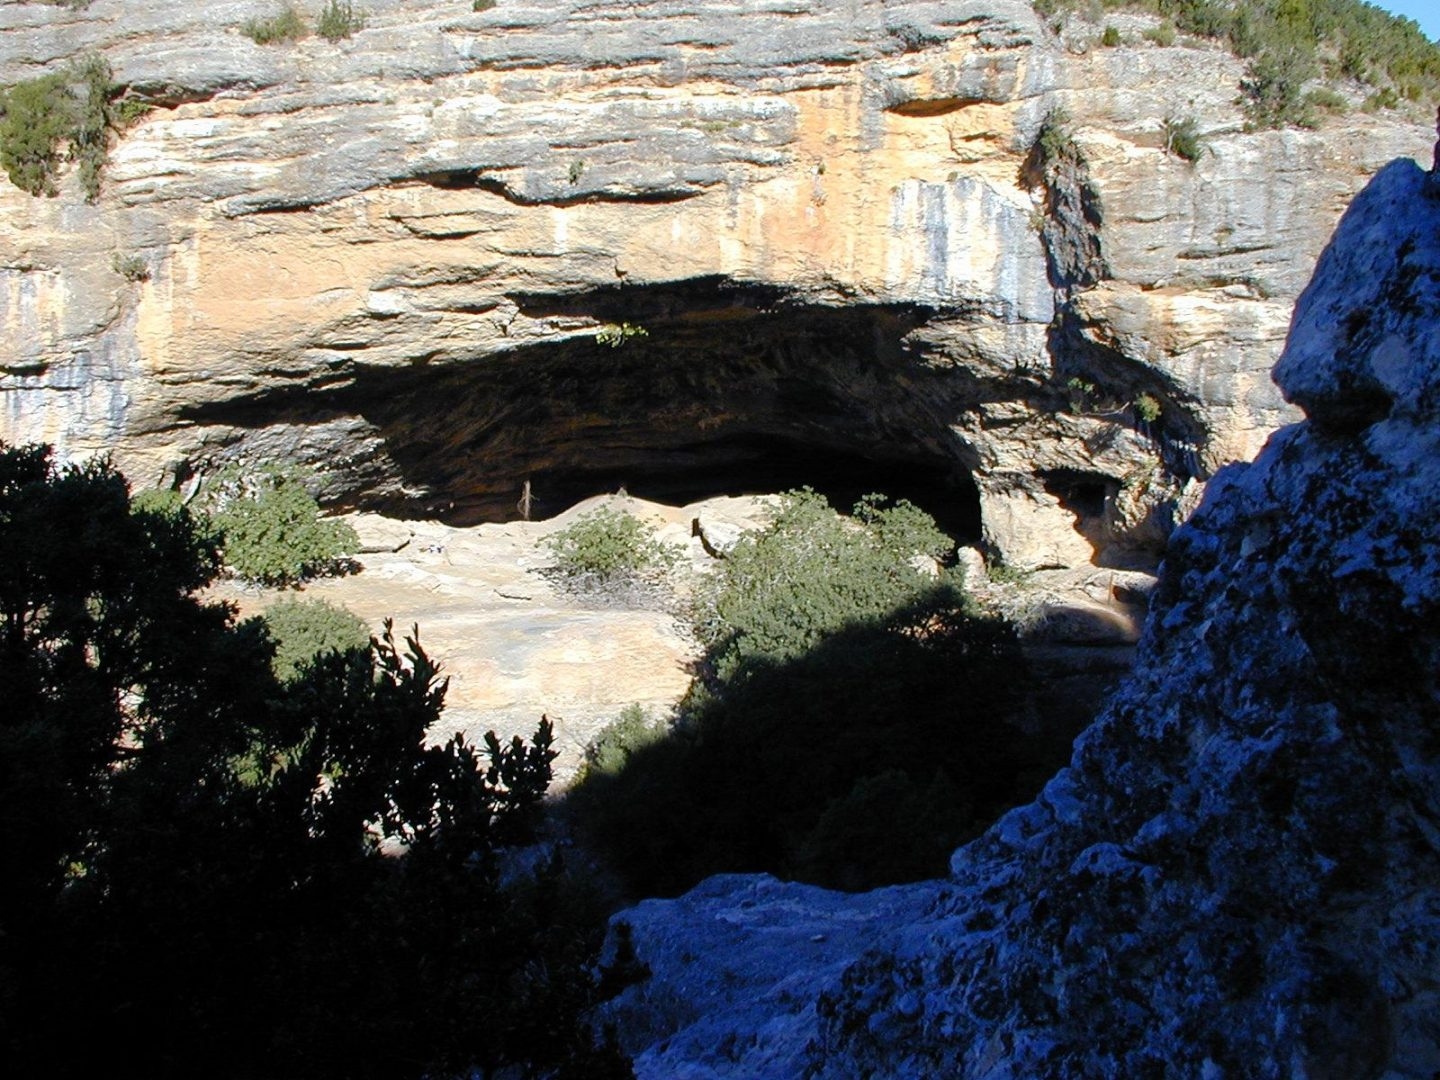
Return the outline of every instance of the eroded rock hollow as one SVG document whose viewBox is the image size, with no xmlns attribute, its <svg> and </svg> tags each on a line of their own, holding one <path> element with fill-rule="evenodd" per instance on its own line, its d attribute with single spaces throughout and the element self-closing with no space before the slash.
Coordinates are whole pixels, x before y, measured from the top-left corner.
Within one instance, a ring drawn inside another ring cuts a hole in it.
<svg viewBox="0 0 1440 1080">
<path fill-rule="evenodd" d="M 1399 115 L 1330 120 L 1320 131 L 1248 131 L 1236 97 L 1242 62 L 1197 42 L 1100 49 L 1083 28 L 1058 36 L 1018 0 L 753 4 L 535 0 L 472 13 L 464 3 L 373 0 L 353 37 L 261 47 L 239 31 L 249 7 L 217 1 L 180 6 L 96 0 L 85 6 L 11 5 L 0 38 L 0 82 L 15 83 L 94 51 L 110 64 L 117 94 L 154 107 L 115 139 L 97 201 L 87 203 L 72 170 L 49 200 L 0 185 L 0 438 L 53 441 L 67 455 L 106 451 L 140 484 L 166 483 L 232 461 L 289 459 L 318 468 L 330 503 L 473 522 L 511 515 L 528 479 L 540 513 L 603 488 L 686 495 L 785 484 L 927 493 L 927 507 L 1016 567 L 1149 562 L 1217 466 L 1248 454 L 1290 413 L 1266 381 L 1291 305 L 1345 200 L 1387 159 L 1429 152 L 1426 128 Z M 1207 149 L 1194 163 L 1165 152 L 1164 124 L 1193 117 Z M 1061 168 L 1035 158 L 1041 126 L 1062 117 L 1074 154 Z"/>
</svg>

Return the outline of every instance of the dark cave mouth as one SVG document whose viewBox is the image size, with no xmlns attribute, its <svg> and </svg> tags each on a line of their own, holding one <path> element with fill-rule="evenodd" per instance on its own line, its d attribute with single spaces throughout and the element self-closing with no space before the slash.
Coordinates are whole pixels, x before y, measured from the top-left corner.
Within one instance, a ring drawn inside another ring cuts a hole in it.
<svg viewBox="0 0 1440 1080">
<path fill-rule="evenodd" d="M 623 491 L 630 496 L 667 505 L 682 506 L 721 496 L 751 496 L 773 494 L 808 487 L 823 495 L 837 511 L 848 514 L 859 498 L 874 493 L 910 501 L 933 517 L 940 528 L 963 545 L 978 542 L 981 532 L 979 493 L 967 471 L 940 461 L 869 457 L 838 447 L 829 447 L 772 436 L 738 436 L 655 451 L 631 465 L 584 471 L 565 470 L 543 471 L 531 477 L 532 518 L 549 518 L 592 496 Z"/>
<path fill-rule="evenodd" d="M 528 483 L 530 518 L 548 518 L 593 495 L 618 492 L 679 506 L 716 496 L 770 494 L 808 485 L 846 513 L 861 496 L 876 492 L 915 503 L 962 544 L 980 538 L 980 501 L 969 463 L 948 422 L 987 391 L 962 381 L 915 343 L 915 332 L 938 313 L 910 305 L 828 305 L 798 301 L 779 290 L 715 278 L 655 285 L 620 285 L 563 296 L 511 296 L 528 319 L 645 327 L 646 334 L 609 344 L 596 331 L 546 339 L 457 363 L 378 367 L 354 361 L 349 379 L 323 387 L 295 387 L 192 409 L 183 419 L 258 430 L 278 423 L 305 426 L 362 418 L 373 434 L 374 456 L 335 468 L 333 452 L 315 453 L 312 464 L 335 479 L 326 492 L 329 504 L 405 518 L 435 518 L 457 526 L 517 520 Z"/>
</svg>

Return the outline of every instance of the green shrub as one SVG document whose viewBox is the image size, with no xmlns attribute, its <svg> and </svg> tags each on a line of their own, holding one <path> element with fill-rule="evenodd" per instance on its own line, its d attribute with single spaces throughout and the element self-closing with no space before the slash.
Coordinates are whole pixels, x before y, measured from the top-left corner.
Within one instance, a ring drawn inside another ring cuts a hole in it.
<svg viewBox="0 0 1440 1080">
<path fill-rule="evenodd" d="M 0 161 L 14 185 L 32 195 L 56 195 L 54 178 L 61 159 L 61 147 L 73 128 L 74 103 L 63 74 L 51 74 L 23 82 L 8 89 L 0 98 Z"/>
<path fill-rule="evenodd" d="M 367 625 L 349 609 L 320 600 L 283 599 L 265 608 L 263 618 L 275 646 L 272 668 L 277 678 L 284 682 L 292 681 L 320 656 L 333 652 L 345 653 L 369 648 L 370 634 Z"/>
<path fill-rule="evenodd" d="M 264 45 L 291 42 L 304 37 L 308 31 L 302 17 L 293 7 L 287 6 L 274 16 L 267 18 L 253 18 L 245 22 L 241 28 L 242 32 L 257 44 Z"/>
<path fill-rule="evenodd" d="M 613 348 L 619 348 L 633 338 L 649 337 L 649 332 L 644 326 L 627 322 L 605 326 L 595 334 L 595 342 Z"/>
<path fill-rule="evenodd" d="M 1040 168 L 1046 176 L 1052 173 L 1059 167 L 1076 164 L 1083 159 L 1072 132 L 1068 113 L 1062 107 L 1055 107 L 1047 114 L 1040 127 L 1033 150 Z"/>
<path fill-rule="evenodd" d="M 1078 377 L 1070 377 L 1065 384 L 1066 392 L 1072 412 L 1081 413 L 1090 411 L 1094 407 L 1097 388 L 1094 383 Z"/>
<path fill-rule="evenodd" d="M 365 26 L 363 14 L 357 12 L 350 0 L 329 0 L 317 19 L 316 31 L 322 37 L 332 42 L 348 38 Z"/>
<path fill-rule="evenodd" d="M 349 523 L 322 519 L 315 499 L 308 493 L 298 472 L 271 467 L 249 475 L 233 468 L 220 473 L 207 487 L 204 505 L 223 538 L 222 548 L 225 564 L 238 577 L 249 583 L 276 586 L 296 585 L 307 578 L 341 570 L 358 547 L 358 538 Z"/>
<path fill-rule="evenodd" d="M 786 493 L 765 528 L 743 535 L 712 575 L 697 584 L 690 617 L 696 637 L 709 649 L 717 677 L 730 678 L 749 661 L 777 662 L 794 659 L 816 646 L 827 635 L 856 624 L 874 623 L 933 589 L 938 582 L 917 567 L 921 560 L 936 560 L 948 554 L 954 544 L 923 511 L 903 500 L 889 506 L 884 496 L 870 495 L 857 502 L 852 520 L 841 518 L 818 492 L 802 489 Z"/>
<path fill-rule="evenodd" d="M 624 511 L 604 505 L 579 517 L 575 522 L 543 538 L 539 545 L 550 553 L 555 564 L 542 572 L 564 590 L 591 599 L 629 605 L 643 605 L 667 597 L 672 572 L 679 563 L 680 550 L 659 540 L 654 526 Z"/>
<path fill-rule="evenodd" d="M 123 256 L 116 252 L 112 257 L 111 266 L 113 271 L 130 282 L 142 282 L 148 280 L 150 276 L 149 266 L 143 257 L 134 254 Z"/>
<path fill-rule="evenodd" d="M 0 163 L 14 185 L 32 195 L 56 195 L 55 176 L 63 159 L 77 162 L 82 187 L 91 201 L 98 196 L 101 172 L 107 156 L 109 132 L 114 123 L 109 101 L 113 89 L 108 64 L 99 56 L 89 56 L 59 72 L 28 80 L 0 92 Z"/>
<path fill-rule="evenodd" d="M 1116 47 L 1122 45 L 1122 37 L 1120 31 L 1113 25 L 1106 25 L 1102 34 L 1100 41 L 1101 45 L 1105 47 Z"/>
<path fill-rule="evenodd" d="M 472 10 L 476 12 L 481 12 L 493 9 L 496 5 L 496 0 L 473 0 L 472 6 Z"/>
<path fill-rule="evenodd" d="M 1307 97 L 1307 105 L 1331 114 L 1343 114 L 1348 111 L 1348 103 L 1345 97 L 1329 87 L 1319 87 L 1308 92 Z"/>
<path fill-rule="evenodd" d="M 1194 118 L 1188 117 L 1182 119 L 1168 118 L 1163 122 L 1166 152 L 1192 163 L 1197 162 L 1203 155 L 1206 149 L 1204 140 L 1197 130 L 1197 124 Z"/>
<path fill-rule="evenodd" d="M 1247 76 L 1241 82 L 1242 104 L 1250 126 L 1257 128 L 1276 128 L 1289 125 L 1313 126 L 1313 112 L 1304 94 L 1304 84 L 1319 72 L 1312 53 L 1298 47 L 1267 48 L 1251 60 Z"/>
<path fill-rule="evenodd" d="M 171 515 L 181 512 L 185 505 L 180 492 L 167 488 L 147 488 L 135 492 L 130 499 L 132 511 L 140 513 Z"/>
<path fill-rule="evenodd" d="M 1176 30 L 1174 25 L 1170 20 L 1166 19 L 1157 26 L 1146 31 L 1143 36 L 1148 40 L 1162 47 L 1169 47 L 1174 45 L 1176 40 Z"/>
<path fill-rule="evenodd" d="M 1140 393 L 1133 402 L 1133 408 L 1138 419 L 1147 424 L 1153 423 L 1161 417 L 1162 407 L 1158 399 L 1148 393 Z"/>
<path fill-rule="evenodd" d="M 660 741 L 667 733 L 667 725 L 653 717 L 639 704 L 632 704 L 625 707 L 616 719 L 604 727 L 586 747 L 584 764 L 580 776 L 580 780 L 597 775 L 614 775 L 620 772 L 634 755 L 644 748 Z"/>
<path fill-rule="evenodd" d="M 1362 106 L 1363 112 L 1372 113 L 1382 110 L 1392 110 L 1398 108 L 1400 104 L 1399 95 L 1393 87 L 1385 87 L 1367 96 Z"/>
</svg>

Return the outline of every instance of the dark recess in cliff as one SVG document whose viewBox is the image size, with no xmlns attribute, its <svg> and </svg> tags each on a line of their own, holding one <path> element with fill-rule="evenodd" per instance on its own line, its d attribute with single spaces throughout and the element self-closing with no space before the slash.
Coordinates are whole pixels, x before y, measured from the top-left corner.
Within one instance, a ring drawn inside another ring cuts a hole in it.
<svg viewBox="0 0 1440 1080">
<path fill-rule="evenodd" d="M 527 318 L 584 318 L 646 330 L 610 346 L 590 332 L 568 339 L 527 345 L 462 364 L 394 369 L 356 365 L 344 383 L 288 389 L 191 410 L 184 419 L 251 429 L 283 423 L 304 425 L 357 416 L 374 425 L 408 495 L 395 495 L 396 484 L 350 489 L 338 502 L 401 516 L 434 516 L 458 525 L 513 519 L 524 483 L 531 482 L 534 517 L 553 515 L 585 497 L 622 488 L 635 495 L 678 504 L 714 495 L 772 492 L 809 484 L 844 508 L 871 490 L 910 499 L 931 512 L 949 532 L 968 542 L 979 536 L 979 499 L 962 446 L 945 419 L 985 394 L 985 386 L 965 386 L 966 402 L 956 402 L 957 388 L 906 337 L 935 313 L 904 305 L 836 308 L 790 301 L 780 289 L 708 279 L 670 284 L 512 297 Z"/>
</svg>

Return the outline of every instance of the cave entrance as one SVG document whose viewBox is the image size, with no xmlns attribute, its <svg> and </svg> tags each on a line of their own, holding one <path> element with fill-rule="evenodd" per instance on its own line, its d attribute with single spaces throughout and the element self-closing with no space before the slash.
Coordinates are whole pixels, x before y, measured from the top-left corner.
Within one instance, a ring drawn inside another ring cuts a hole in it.
<svg viewBox="0 0 1440 1080">
<path fill-rule="evenodd" d="M 980 538 L 979 498 L 964 447 L 948 423 L 973 401 L 954 371 L 914 344 L 914 333 L 935 313 L 909 305 L 825 305 L 798 302 L 777 289 L 707 279 L 662 285 L 616 287 L 567 295 L 511 296 L 529 323 L 589 327 L 452 365 L 357 369 L 353 382 L 328 390 L 295 394 L 288 403 L 255 402 L 256 416 L 306 423 L 361 415 L 377 436 L 377 460 L 354 471 L 388 476 L 389 482 L 356 487 L 345 502 L 400 517 L 435 517 L 457 525 L 517 519 L 524 484 L 530 484 L 532 518 L 552 517 L 587 496 L 618 491 L 677 505 L 713 496 L 770 493 L 809 485 L 847 512 L 859 496 L 876 491 L 915 502 L 962 543 Z M 594 324 L 633 330 L 608 342 Z M 227 417 L 206 417 L 237 423 L 234 402 Z"/>
<path fill-rule="evenodd" d="M 914 503 L 932 515 L 941 529 L 962 542 L 973 543 L 980 538 L 979 496 L 967 472 L 932 461 L 864 457 L 845 447 L 799 442 L 774 435 L 742 435 L 671 448 L 629 465 L 587 470 L 565 469 L 537 474 L 532 480 L 533 517 L 546 519 L 590 496 L 623 490 L 634 497 L 671 505 L 684 505 L 717 496 L 764 495 L 808 486 L 825 496 L 834 508 L 846 514 L 862 496 L 875 492 Z"/>
</svg>

